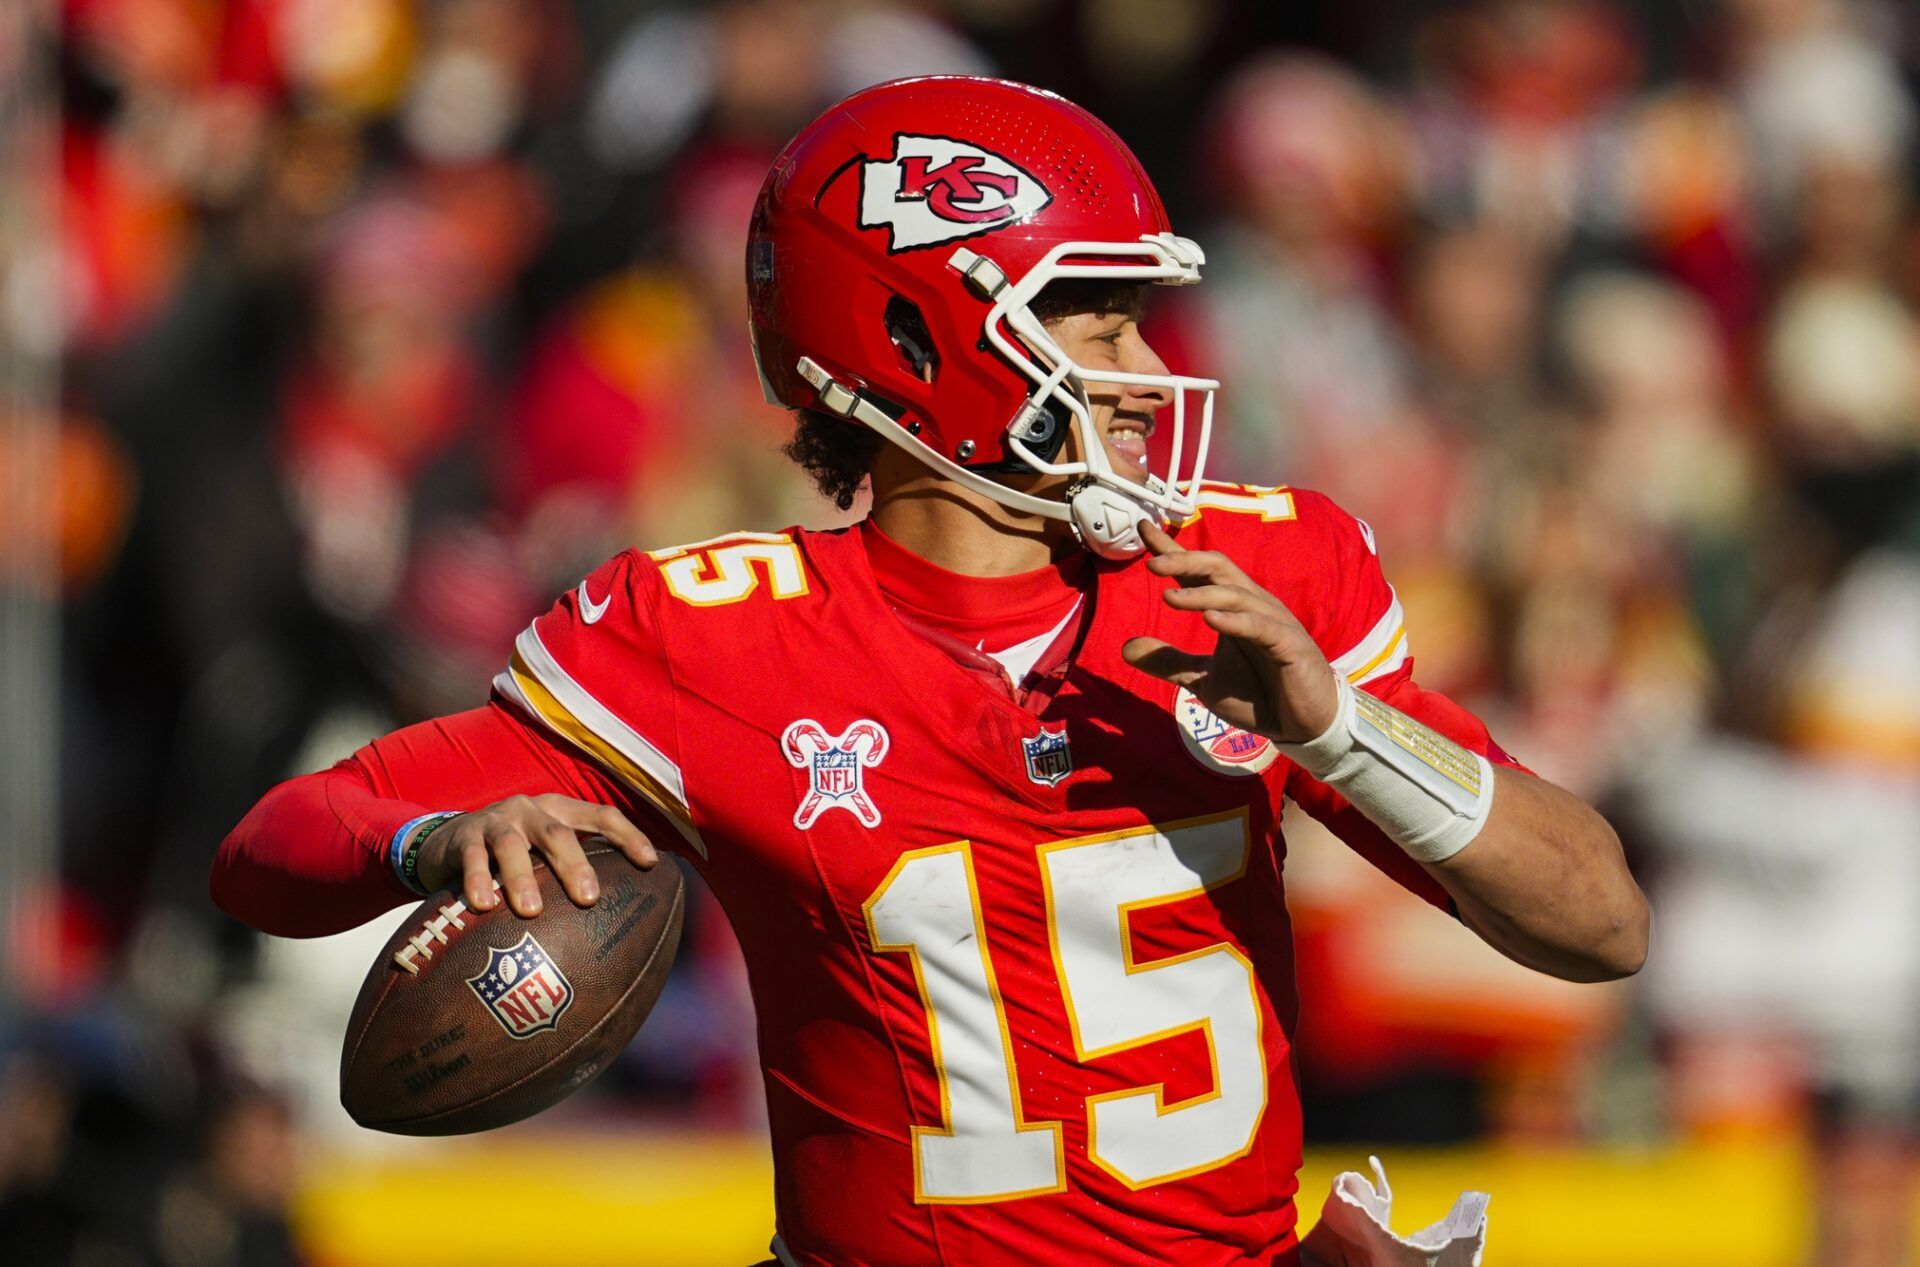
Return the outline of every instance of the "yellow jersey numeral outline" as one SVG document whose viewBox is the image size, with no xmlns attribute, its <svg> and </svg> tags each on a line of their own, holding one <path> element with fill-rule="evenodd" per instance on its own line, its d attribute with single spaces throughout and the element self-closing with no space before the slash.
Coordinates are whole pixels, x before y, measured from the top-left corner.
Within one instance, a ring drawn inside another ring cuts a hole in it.
<svg viewBox="0 0 1920 1267">
<path fill-rule="evenodd" d="M 986 939 L 986 924 L 968 840 L 903 852 L 862 907 L 871 946 L 878 953 L 907 953 L 926 1019 L 929 1047 L 940 1092 L 940 1127 L 914 1125 L 910 1129 L 915 1204 L 983 1204 L 1067 1191 L 1062 1123 L 1056 1122 L 1029 1122 L 1025 1117 L 1013 1047 L 1002 996 Z M 1053 1135 L 1054 1181 L 1045 1186 L 980 1195 L 958 1196 L 926 1194 L 922 1187 L 921 1144 L 925 1136 L 953 1137 L 955 1132 L 948 1072 L 941 1051 L 939 1015 L 927 986 L 919 946 L 913 941 L 883 942 L 876 926 L 875 909 L 901 874 L 918 859 L 958 852 L 965 870 L 966 891 L 972 910 L 974 937 L 999 1034 L 1015 1132 L 1048 1131 Z"/>
<path fill-rule="evenodd" d="M 1104 1161 L 1100 1153 L 1095 1119 L 1099 1102 L 1153 1092 L 1157 1115 L 1162 1117 L 1215 1100 L 1222 1094 L 1219 1059 L 1211 1017 L 1089 1050 L 1083 1040 L 1060 948 L 1055 897 L 1046 858 L 1056 852 L 1145 835 L 1167 836 L 1184 829 L 1234 819 L 1242 821 L 1241 857 L 1238 866 L 1223 877 L 1199 886 L 1117 906 L 1123 968 L 1128 977 L 1222 952 L 1240 962 L 1246 972 L 1256 1020 L 1264 1027 L 1253 963 L 1238 948 L 1223 942 L 1139 964 L 1134 960 L 1130 918 L 1137 911 L 1196 897 L 1245 877 L 1251 850 L 1251 836 L 1246 827 L 1247 811 L 1243 808 L 1218 814 L 1054 842 L 1040 847 L 1042 884 L 1046 904 L 1049 944 L 1077 1056 L 1082 1061 L 1105 1057 L 1198 1030 L 1204 1034 L 1209 1057 L 1212 1089 L 1173 1103 L 1166 1102 L 1164 1082 L 1102 1093 L 1087 1098 L 1086 1112 L 1089 1160 L 1128 1188 L 1136 1191 L 1211 1171 L 1244 1157 L 1251 1151 L 1268 1104 L 1266 1081 L 1262 1080 L 1262 1097 L 1245 1145 L 1208 1162 L 1154 1178 L 1146 1182 L 1136 1182 Z M 1255 1034 L 1261 1045 L 1261 1064 L 1265 1065 L 1264 1035 Z"/>
<path fill-rule="evenodd" d="M 1291 521 L 1297 517 L 1293 495 L 1287 486 L 1264 487 L 1203 480 L 1200 491 L 1195 496 L 1196 512 L 1181 523 L 1182 527 L 1196 523 L 1208 508 L 1230 513 L 1259 515 L 1263 522 Z"/>
<path fill-rule="evenodd" d="M 737 533 L 703 542 L 648 553 L 658 564 L 668 592 L 679 601 L 698 607 L 724 606 L 746 601 L 758 591 L 764 578 L 774 601 L 803 597 L 811 591 L 802 554 L 789 534 Z"/>
<path fill-rule="evenodd" d="M 1066 1191 L 1065 1157 L 1059 1122 L 1028 1122 L 1021 1103 L 1019 1079 L 1004 1003 L 993 967 L 969 840 L 909 851 L 901 855 L 862 906 L 871 947 L 877 952 L 909 954 L 917 992 L 926 1017 L 929 1047 L 940 1091 L 940 1127 L 913 1126 L 914 1200 L 921 1204 L 979 1204 Z M 875 909 L 902 873 L 918 859 L 955 852 L 961 854 L 976 940 L 1000 1041 L 1016 1132 L 1050 1129 L 1055 1133 L 1056 1181 L 1049 1186 L 963 1197 L 928 1195 L 922 1191 L 920 1148 L 923 1136 L 954 1136 L 948 1074 L 941 1053 L 940 1018 L 926 983 L 919 947 L 912 941 L 883 941 L 876 926 Z M 1241 824 L 1238 864 L 1228 872 L 1195 887 L 1116 904 L 1123 972 L 1128 978 L 1214 954 L 1225 954 L 1239 963 L 1246 974 L 1262 1071 L 1266 1072 L 1264 1025 L 1254 964 L 1238 947 L 1222 942 L 1139 964 L 1134 959 L 1130 920 L 1138 911 L 1196 897 L 1245 877 L 1252 845 L 1245 808 L 1221 814 L 1051 842 L 1037 848 L 1046 913 L 1049 947 L 1077 1058 L 1085 1062 L 1196 1031 L 1203 1033 L 1210 1059 L 1211 1089 L 1177 1102 L 1166 1102 L 1164 1082 L 1087 1096 L 1085 1103 L 1089 1160 L 1131 1190 L 1139 1190 L 1214 1170 L 1249 1154 L 1270 1101 L 1266 1075 L 1260 1080 L 1260 1101 L 1244 1144 L 1202 1164 L 1138 1183 L 1102 1159 L 1095 1125 L 1100 1102 L 1151 1091 L 1160 1118 L 1213 1101 L 1223 1093 L 1219 1056 L 1210 1016 L 1091 1050 L 1084 1043 L 1061 952 L 1056 902 L 1047 861 L 1052 853 L 1144 835 L 1170 835 L 1183 829 L 1236 820 Z"/>
</svg>

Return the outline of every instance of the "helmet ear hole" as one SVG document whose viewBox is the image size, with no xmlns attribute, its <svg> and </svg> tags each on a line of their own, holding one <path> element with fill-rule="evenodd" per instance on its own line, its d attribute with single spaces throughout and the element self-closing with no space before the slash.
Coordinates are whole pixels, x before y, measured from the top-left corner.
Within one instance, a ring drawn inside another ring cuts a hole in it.
<svg viewBox="0 0 1920 1267">
<path fill-rule="evenodd" d="M 920 309 L 910 301 L 896 295 L 889 299 L 883 318 L 886 331 L 904 368 L 927 384 L 935 381 L 939 367 L 939 357 L 929 330 Z"/>
<path fill-rule="evenodd" d="M 1071 414 L 1056 400 L 1049 398 L 1043 404 L 1023 409 L 1010 429 L 1012 435 L 1020 440 L 1042 460 L 1049 462 L 1055 461 L 1065 445 L 1071 424 Z"/>
</svg>

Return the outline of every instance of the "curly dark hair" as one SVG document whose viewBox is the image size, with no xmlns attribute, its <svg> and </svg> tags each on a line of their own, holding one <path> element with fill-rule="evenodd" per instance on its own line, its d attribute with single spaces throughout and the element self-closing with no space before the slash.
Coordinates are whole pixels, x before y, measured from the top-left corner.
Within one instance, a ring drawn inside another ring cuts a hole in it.
<svg viewBox="0 0 1920 1267">
<path fill-rule="evenodd" d="M 851 508 L 858 490 L 870 474 L 876 454 L 885 440 L 880 434 L 863 425 L 820 410 L 801 408 L 793 411 L 798 424 L 794 435 L 783 447 L 783 453 L 809 474 L 821 494 L 843 511 Z"/>
</svg>

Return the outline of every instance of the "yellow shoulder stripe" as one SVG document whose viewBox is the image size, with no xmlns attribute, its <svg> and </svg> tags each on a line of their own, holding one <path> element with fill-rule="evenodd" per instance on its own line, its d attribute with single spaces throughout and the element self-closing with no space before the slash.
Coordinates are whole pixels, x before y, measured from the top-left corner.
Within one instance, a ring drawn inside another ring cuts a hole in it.
<svg viewBox="0 0 1920 1267">
<path fill-rule="evenodd" d="M 585 692 L 556 665 L 548 663 L 541 672 L 540 660 L 551 660 L 532 628 L 521 635 L 506 672 L 497 677 L 494 685 L 552 731 L 595 760 L 660 810 L 696 851 L 706 857 L 705 845 L 693 823 L 678 766 Z M 579 716 L 582 710 L 596 715 L 593 724 Z M 561 696 L 572 696 L 576 703 L 571 707 Z"/>
</svg>

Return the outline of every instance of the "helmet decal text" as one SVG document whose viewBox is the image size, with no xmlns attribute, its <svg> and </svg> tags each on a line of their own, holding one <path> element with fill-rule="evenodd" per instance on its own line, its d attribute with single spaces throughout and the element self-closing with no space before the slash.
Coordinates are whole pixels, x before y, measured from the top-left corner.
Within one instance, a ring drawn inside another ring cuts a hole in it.
<svg viewBox="0 0 1920 1267">
<path fill-rule="evenodd" d="M 903 133 L 896 135 L 893 158 L 863 162 L 860 207 L 860 228 L 890 228 L 889 251 L 895 253 L 942 243 L 1004 227 L 1045 208 L 1053 197 L 1035 178 L 1003 157 L 968 141 Z"/>
</svg>

